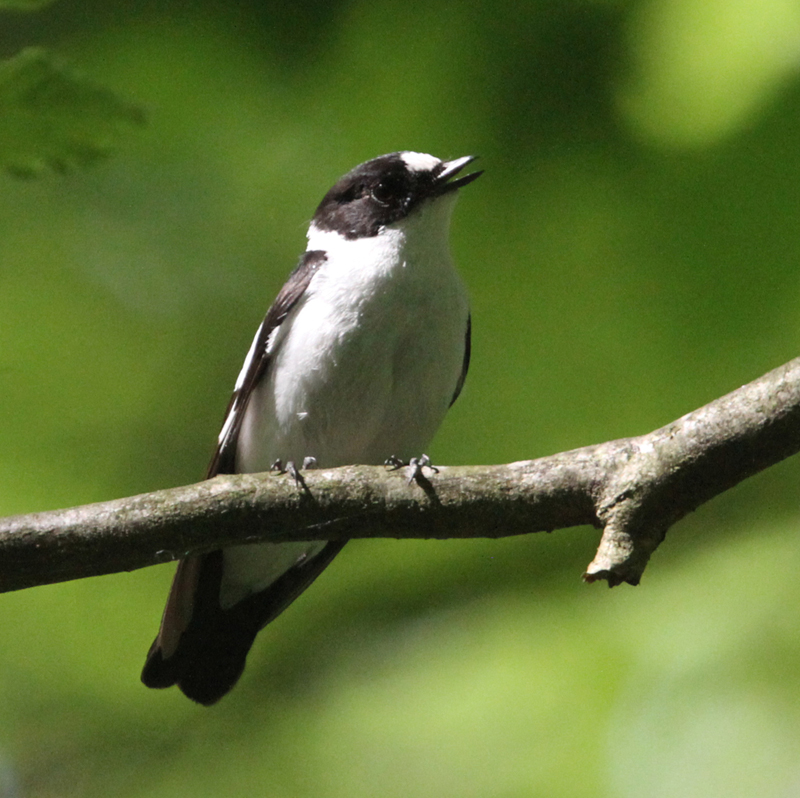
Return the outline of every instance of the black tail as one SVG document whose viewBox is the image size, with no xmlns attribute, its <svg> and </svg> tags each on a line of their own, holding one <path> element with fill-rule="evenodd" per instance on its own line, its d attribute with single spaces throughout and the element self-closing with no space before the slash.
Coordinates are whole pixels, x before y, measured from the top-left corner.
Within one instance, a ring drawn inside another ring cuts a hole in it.
<svg viewBox="0 0 800 798">
<path fill-rule="evenodd" d="M 222 551 L 213 552 L 197 560 L 183 561 L 179 566 L 159 633 L 150 650 L 142 674 L 142 682 L 149 687 L 162 689 L 176 684 L 187 697 L 203 705 L 211 705 L 224 696 L 236 683 L 244 670 L 247 655 L 259 630 L 280 614 L 324 569 L 343 546 L 345 542 L 331 542 L 317 555 L 289 569 L 263 591 L 252 595 L 226 610 L 219 605 L 223 558 Z M 181 568 L 192 562 L 193 579 L 187 580 Z M 189 619 L 182 618 L 178 607 L 188 607 Z M 170 645 L 167 640 L 176 638 L 178 643 Z M 193 596 L 179 595 L 192 590 Z"/>
</svg>

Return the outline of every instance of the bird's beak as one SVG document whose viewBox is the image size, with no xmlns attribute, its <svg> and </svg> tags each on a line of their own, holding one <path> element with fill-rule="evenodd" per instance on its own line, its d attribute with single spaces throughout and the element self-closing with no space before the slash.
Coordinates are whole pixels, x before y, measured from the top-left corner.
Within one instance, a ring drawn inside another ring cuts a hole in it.
<svg viewBox="0 0 800 798">
<path fill-rule="evenodd" d="M 482 170 L 468 174 L 454 180 L 450 179 L 456 175 L 466 166 L 475 160 L 479 156 L 465 156 L 442 164 L 442 169 L 435 177 L 436 182 L 435 195 L 441 195 L 459 189 L 477 179 L 483 172 Z"/>
</svg>

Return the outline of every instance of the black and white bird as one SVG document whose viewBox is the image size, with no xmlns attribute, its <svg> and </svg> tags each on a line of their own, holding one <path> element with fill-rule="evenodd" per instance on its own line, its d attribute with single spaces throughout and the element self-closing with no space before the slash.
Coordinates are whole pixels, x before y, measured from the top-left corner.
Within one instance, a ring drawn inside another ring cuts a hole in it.
<svg viewBox="0 0 800 798">
<path fill-rule="evenodd" d="M 383 463 L 392 456 L 406 462 L 422 454 L 463 386 L 470 358 L 470 316 L 466 291 L 449 255 L 449 225 L 457 190 L 476 179 L 481 171 L 456 177 L 475 157 L 468 156 L 449 161 L 416 152 L 397 152 L 366 161 L 341 178 L 323 198 L 309 227 L 307 249 L 270 308 L 255 337 L 238 379 L 207 475 L 268 471 L 276 461 L 302 463 L 312 457 L 318 467 Z M 341 549 L 344 542 L 315 542 L 241 545 L 180 561 L 158 634 L 150 650 L 141 678 L 148 687 L 161 688 L 176 685 L 192 700 L 211 705 L 228 692 L 240 677 L 256 634 L 307 588 Z"/>
</svg>

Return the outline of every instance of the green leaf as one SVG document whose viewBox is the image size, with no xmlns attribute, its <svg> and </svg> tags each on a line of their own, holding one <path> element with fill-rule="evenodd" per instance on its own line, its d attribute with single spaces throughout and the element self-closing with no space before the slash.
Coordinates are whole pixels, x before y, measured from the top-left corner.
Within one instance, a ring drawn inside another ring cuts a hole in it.
<svg viewBox="0 0 800 798">
<path fill-rule="evenodd" d="M 111 91 L 74 74 L 42 48 L 27 48 L 14 57 L 0 64 L 0 164 L 16 176 L 28 177 L 37 175 L 47 168 L 62 172 L 88 165 L 110 154 L 124 135 L 132 128 L 144 124 L 145 116 L 141 109 L 119 98 Z"/>
</svg>

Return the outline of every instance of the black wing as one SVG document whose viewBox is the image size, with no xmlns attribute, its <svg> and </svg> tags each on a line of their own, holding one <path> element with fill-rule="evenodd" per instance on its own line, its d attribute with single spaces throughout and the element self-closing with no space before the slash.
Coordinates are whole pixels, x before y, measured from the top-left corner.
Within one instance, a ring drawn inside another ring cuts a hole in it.
<svg viewBox="0 0 800 798">
<path fill-rule="evenodd" d="M 258 630 L 275 617 L 309 585 L 343 546 L 345 542 L 331 542 L 314 557 L 292 567 L 264 590 L 245 599 L 227 610 L 220 608 L 219 599 L 223 560 L 222 550 L 188 558 L 179 562 L 158 634 L 150 650 L 142 674 L 142 682 L 151 687 L 161 688 L 176 684 L 191 698 L 203 704 L 213 703 L 230 689 L 243 671 L 247 654 Z M 264 376 L 271 360 L 270 338 L 305 292 L 315 272 L 327 260 L 323 251 L 307 251 L 275 300 L 257 333 L 238 379 L 228 408 L 217 448 L 208 470 L 208 476 L 235 472 L 235 449 L 245 409 L 254 388 Z"/>
<path fill-rule="evenodd" d="M 217 447 L 207 470 L 206 479 L 218 474 L 235 473 L 236 444 L 247 404 L 254 388 L 264 376 L 271 360 L 271 354 L 268 350 L 270 338 L 305 292 L 314 274 L 327 258 L 325 251 L 313 250 L 304 253 L 298 265 L 290 275 L 270 308 L 257 332 L 238 379 L 226 412 Z"/>
<path fill-rule="evenodd" d="M 460 394 L 467 376 L 470 361 L 471 351 L 471 314 L 468 314 L 465 336 L 465 345 L 462 370 L 449 406 L 453 405 Z"/>
</svg>

